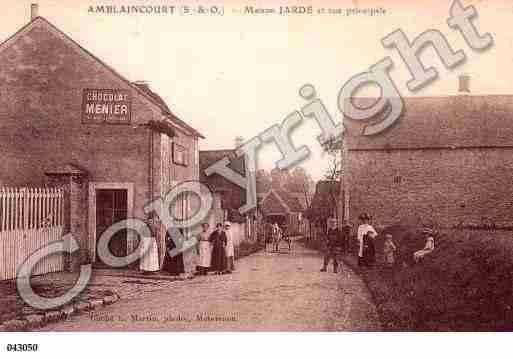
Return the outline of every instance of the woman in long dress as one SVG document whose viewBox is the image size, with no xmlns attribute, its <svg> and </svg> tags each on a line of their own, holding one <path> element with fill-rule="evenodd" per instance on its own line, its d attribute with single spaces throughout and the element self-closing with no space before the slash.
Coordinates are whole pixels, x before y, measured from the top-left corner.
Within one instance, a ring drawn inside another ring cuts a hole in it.
<svg viewBox="0 0 513 359">
<path fill-rule="evenodd" d="M 374 256 L 371 252 L 374 247 L 373 239 L 377 236 L 377 233 L 373 227 L 370 223 L 371 219 L 367 213 L 362 213 L 359 217 L 361 223 L 358 228 L 357 233 L 357 238 L 359 247 L 358 256 L 358 266 L 370 265 L 367 262 L 371 255 Z M 369 240 L 365 241 L 363 237 L 367 235 Z M 366 255 L 364 257 L 364 250 L 367 246 Z M 372 249 L 369 250 L 368 244 L 372 245 Z"/>
<path fill-rule="evenodd" d="M 234 257 L 234 244 L 232 232 L 230 231 L 231 227 L 231 223 L 227 221 L 226 221 L 224 225 L 224 233 L 226 237 L 226 244 L 225 249 L 227 261 L 227 266 L 226 273 L 231 273 L 235 270 Z"/>
<path fill-rule="evenodd" d="M 140 269 L 144 274 L 148 274 L 159 271 L 160 267 L 159 265 L 158 250 L 156 241 L 154 237 L 147 237 L 142 240 L 148 241 L 149 245 L 145 253 L 143 252 L 139 263 Z M 140 245 L 142 251 L 144 246 Z"/>
<path fill-rule="evenodd" d="M 183 258 L 183 254 L 179 253 L 172 257 L 168 253 L 177 247 L 168 232 L 166 230 L 166 252 L 163 267 L 163 269 L 169 272 L 170 274 L 177 275 L 185 272 L 185 268 Z M 181 228 L 180 232 L 183 236 L 183 231 Z"/>
<path fill-rule="evenodd" d="M 211 269 L 216 274 L 221 274 L 226 271 L 227 265 L 227 260 L 226 255 L 225 248 L 227 241 L 226 236 L 224 232 L 222 223 L 217 223 L 215 231 L 210 235 L 209 239 L 212 244 L 212 248 Z"/>
<path fill-rule="evenodd" d="M 208 230 L 209 228 L 209 223 L 202 223 L 202 232 L 198 234 L 197 238 L 198 240 L 198 248 L 199 256 L 198 271 L 199 275 L 206 275 L 210 267 L 211 263 L 211 244 L 209 240 Z"/>
</svg>

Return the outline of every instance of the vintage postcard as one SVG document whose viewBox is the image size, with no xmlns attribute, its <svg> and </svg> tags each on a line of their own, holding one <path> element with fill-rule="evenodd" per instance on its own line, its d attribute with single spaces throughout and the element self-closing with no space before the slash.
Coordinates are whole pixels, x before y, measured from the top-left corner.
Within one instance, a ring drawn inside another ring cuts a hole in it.
<svg viewBox="0 0 513 359">
<path fill-rule="evenodd" d="M 258 1 L 41 0 L 23 1 L 2 1 L 0 31 L 0 332 L 13 332 L 501 332 L 513 330 L 513 77 L 511 63 L 513 4 L 505 0 L 447 0 L 419 1 L 384 0 Z M 19 340 L 3 344 L 2 353 L 39 351 L 38 343 Z"/>
</svg>

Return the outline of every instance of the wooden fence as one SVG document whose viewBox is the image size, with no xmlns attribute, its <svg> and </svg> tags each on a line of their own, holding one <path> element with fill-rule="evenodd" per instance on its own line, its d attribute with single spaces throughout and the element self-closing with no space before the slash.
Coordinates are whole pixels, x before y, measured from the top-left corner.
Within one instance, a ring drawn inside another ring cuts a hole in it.
<svg viewBox="0 0 513 359">
<path fill-rule="evenodd" d="M 64 219 L 63 190 L 55 188 L 0 188 L 0 280 L 4 280 L 16 278 L 17 269 L 32 253 L 51 242 L 61 239 Z M 37 264 L 33 273 L 35 275 L 64 270 L 63 253 L 57 253 L 43 259 Z"/>
</svg>

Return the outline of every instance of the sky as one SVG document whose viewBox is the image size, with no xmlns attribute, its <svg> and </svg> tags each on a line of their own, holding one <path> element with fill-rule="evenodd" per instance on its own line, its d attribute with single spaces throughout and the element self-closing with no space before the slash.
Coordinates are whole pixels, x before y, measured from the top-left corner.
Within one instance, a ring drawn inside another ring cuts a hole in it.
<svg viewBox="0 0 513 359">
<path fill-rule="evenodd" d="M 383 8 L 386 13 L 380 16 L 300 15 L 243 15 L 244 5 L 265 8 L 296 5 L 289 1 L 184 1 L 178 2 L 162 0 L 85 1 L 39 0 L 39 13 L 91 52 L 131 81 L 143 80 L 166 101 L 175 114 L 205 135 L 200 144 L 201 150 L 233 148 L 236 135 L 249 140 L 271 126 L 282 122 L 287 116 L 307 103 L 297 94 L 302 85 L 309 83 L 314 86 L 320 98 L 336 121 L 343 121 L 337 106 L 337 94 L 347 80 L 389 55 L 394 62 L 391 75 L 403 97 L 457 95 L 458 75 L 469 74 L 472 94 L 513 94 L 513 73 L 510 69 L 512 62 L 513 32 L 509 30 L 513 21 L 513 3 L 503 0 L 462 1 L 463 5 L 474 5 L 480 16 L 473 22 L 481 33 L 490 32 L 495 42 L 489 50 L 478 53 L 469 48 L 459 33 L 449 28 L 445 21 L 449 16 L 450 1 L 434 0 L 411 1 L 401 0 L 323 0 L 315 2 L 314 8 Z M 435 66 L 440 74 L 437 80 L 415 93 L 409 91 L 405 85 L 410 76 L 398 53 L 381 45 L 381 39 L 398 28 L 402 29 L 410 40 L 428 29 L 438 29 L 446 36 L 454 50 L 462 49 L 468 57 L 466 63 L 451 70 L 446 69 L 431 48 L 426 48 L 421 57 L 426 64 Z M 215 5 L 224 6 L 225 15 L 186 15 L 102 14 L 88 12 L 90 5 L 123 5 Z M 317 140 L 320 130 L 313 120 L 306 119 L 290 134 L 295 146 L 307 145 L 311 156 L 300 164 L 317 180 L 322 178 L 330 162 L 329 156 L 323 152 Z M 30 1 L 3 0 L 0 27 L 0 42 L 6 39 L 30 20 Z M 272 169 L 281 156 L 276 146 L 269 142 L 258 151 L 260 168 Z M 363 94 L 379 95 L 378 89 L 370 87 Z"/>
</svg>

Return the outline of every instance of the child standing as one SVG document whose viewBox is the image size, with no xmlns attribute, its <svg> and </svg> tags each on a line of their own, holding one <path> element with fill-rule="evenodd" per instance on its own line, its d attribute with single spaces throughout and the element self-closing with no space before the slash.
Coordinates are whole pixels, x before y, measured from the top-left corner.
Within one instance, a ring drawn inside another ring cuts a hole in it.
<svg viewBox="0 0 513 359">
<path fill-rule="evenodd" d="M 385 236 L 384 249 L 385 265 L 389 267 L 393 266 L 395 263 L 395 255 L 396 247 L 392 239 L 392 235 L 387 233 Z"/>
</svg>

